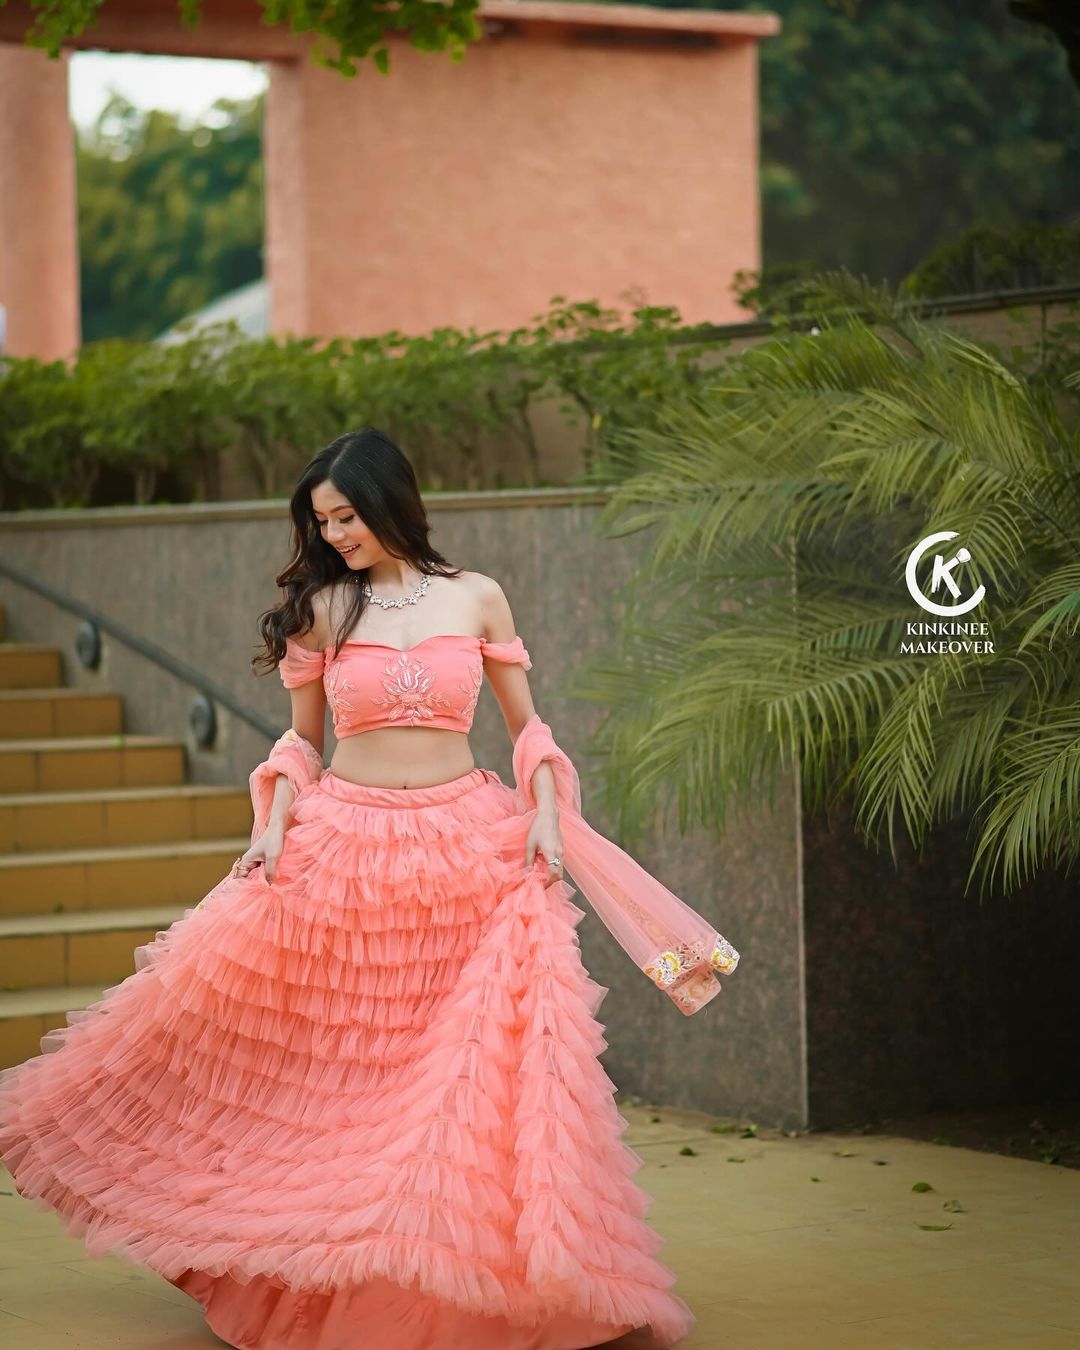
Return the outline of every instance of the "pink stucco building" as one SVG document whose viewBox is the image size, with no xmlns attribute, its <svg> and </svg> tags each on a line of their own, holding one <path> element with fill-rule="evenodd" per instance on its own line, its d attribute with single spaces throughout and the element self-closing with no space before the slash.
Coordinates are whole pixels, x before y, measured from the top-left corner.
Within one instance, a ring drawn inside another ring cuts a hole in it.
<svg viewBox="0 0 1080 1350">
<path fill-rule="evenodd" d="M 757 43 L 779 30 L 776 16 L 530 0 L 483 0 L 478 12 L 485 32 L 460 63 L 392 39 L 389 77 L 366 65 L 350 80 L 314 64 L 307 39 L 261 25 L 256 0 L 205 0 L 199 29 L 181 29 L 175 5 L 106 0 L 101 17 L 79 44 L 88 48 L 268 60 L 272 68 L 266 106 L 267 262 L 273 332 L 302 335 L 371 334 L 394 328 L 419 334 L 443 324 L 489 330 L 525 324 L 555 296 L 614 304 L 676 305 L 688 321 L 742 318 L 728 291 L 735 270 L 760 265 Z M 0 11 L 0 300 L 8 311 L 8 352 L 54 357 L 73 353 L 79 342 L 73 148 L 67 113 L 65 64 L 16 45 L 31 20 L 26 0 L 10 0 Z"/>
</svg>

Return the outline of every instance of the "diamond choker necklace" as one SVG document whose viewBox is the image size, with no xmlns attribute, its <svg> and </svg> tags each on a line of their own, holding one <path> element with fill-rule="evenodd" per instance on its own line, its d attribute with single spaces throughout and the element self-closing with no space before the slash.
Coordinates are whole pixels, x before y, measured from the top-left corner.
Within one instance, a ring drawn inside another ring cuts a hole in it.
<svg viewBox="0 0 1080 1350">
<path fill-rule="evenodd" d="M 423 574 L 419 584 L 411 595 L 395 599 L 382 599 L 375 596 L 371 589 L 370 583 L 365 577 L 365 584 L 369 600 L 385 609 L 402 607 L 406 604 L 416 604 L 426 591 L 430 580 L 429 574 Z"/>
</svg>

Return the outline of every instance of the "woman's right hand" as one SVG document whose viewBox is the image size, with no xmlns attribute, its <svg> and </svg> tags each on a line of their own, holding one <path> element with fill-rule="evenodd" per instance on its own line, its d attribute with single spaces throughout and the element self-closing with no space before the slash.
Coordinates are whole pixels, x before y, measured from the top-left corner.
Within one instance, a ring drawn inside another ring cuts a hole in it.
<svg viewBox="0 0 1080 1350">
<path fill-rule="evenodd" d="M 269 884 L 276 880 L 277 862 L 283 848 L 285 830 L 283 826 L 271 823 L 240 858 L 232 869 L 232 874 L 240 879 L 246 878 L 254 867 L 263 864 L 265 881 Z"/>
</svg>

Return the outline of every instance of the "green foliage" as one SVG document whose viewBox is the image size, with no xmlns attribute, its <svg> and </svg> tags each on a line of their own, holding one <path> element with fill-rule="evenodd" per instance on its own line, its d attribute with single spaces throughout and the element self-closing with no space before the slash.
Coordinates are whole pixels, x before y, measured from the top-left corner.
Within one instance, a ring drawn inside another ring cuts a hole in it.
<svg viewBox="0 0 1080 1350">
<path fill-rule="evenodd" d="M 1032 222 L 1001 228 L 979 224 L 942 243 L 904 278 L 896 290 L 913 301 L 1006 291 L 1020 291 L 1080 283 L 1080 225 L 1058 226 Z M 756 318 L 775 322 L 796 316 L 805 298 L 805 289 L 821 271 L 806 260 L 737 271 L 731 290 L 741 305 L 753 312 Z M 882 283 L 882 291 L 889 291 L 888 283 Z"/>
<path fill-rule="evenodd" d="M 453 60 L 462 60 L 467 44 L 481 35 L 474 14 L 479 0 L 397 0 L 393 8 L 386 7 L 380 0 L 261 0 L 264 24 L 287 25 L 293 33 L 314 33 L 322 41 L 312 48 L 313 60 L 348 77 L 357 74 L 355 60 L 369 57 L 383 75 L 389 71 L 389 54 L 384 40 L 394 32 L 406 33 L 412 46 L 424 52 L 447 51 Z M 57 57 L 64 42 L 90 31 L 106 0 L 30 0 L 36 19 L 25 37 L 28 44 L 44 49 L 51 57 Z M 201 0 L 179 0 L 176 17 L 185 28 L 197 28 L 201 17 Z"/>
<path fill-rule="evenodd" d="M 77 157 L 83 335 L 87 343 L 105 337 L 148 338 L 224 293 L 261 277 L 264 203 L 261 152 L 262 98 L 241 102 L 219 99 L 203 124 L 186 128 L 175 115 L 158 111 L 142 112 L 120 94 L 113 94 L 88 136 L 80 136 Z"/>
<path fill-rule="evenodd" d="M 507 459 L 525 463 L 525 485 L 539 482 L 540 458 L 533 423 L 535 399 L 552 398 L 571 422 L 587 418 L 584 477 L 601 470 L 608 445 L 627 427 L 655 426 L 661 409 L 702 385 L 704 360 L 724 346 L 680 325 L 677 309 L 638 308 L 626 319 L 592 301 L 573 304 L 555 296 L 551 311 L 508 333 L 442 328 L 420 338 L 396 332 L 360 339 L 248 339 L 234 323 L 178 333 L 187 340 L 166 344 L 103 340 L 85 345 L 73 368 L 10 358 L 0 369 L 0 459 L 18 508 L 44 492 L 55 505 L 86 504 L 104 465 L 130 479 L 135 502 L 151 501 L 164 480 L 194 500 L 216 497 L 223 451 L 233 450 L 264 496 L 279 496 L 316 448 L 351 425 L 378 424 L 407 448 L 421 484 L 427 489 L 504 487 Z"/>
<path fill-rule="evenodd" d="M 941 245 L 910 273 L 900 287 L 902 293 L 927 297 L 973 294 L 994 290 L 1024 289 L 1080 280 L 1080 225 L 1069 226 L 1029 223 L 1008 228 L 977 225 Z"/>
<path fill-rule="evenodd" d="M 1066 52 L 1071 76 L 1076 84 L 1080 86 L 1080 27 L 1077 23 L 1074 7 L 1068 0 L 1009 0 L 1009 12 L 1016 17 L 1035 24 L 1045 26 L 1060 41 Z"/>
<path fill-rule="evenodd" d="M 1080 377 L 1076 322 L 1034 346 L 1005 353 L 921 318 L 889 292 L 840 273 L 805 285 L 801 322 L 731 359 L 703 394 L 668 405 L 658 426 L 627 431 L 610 450 L 611 495 L 599 523 L 613 537 L 649 530 L 648 558 L 627 591 L 618 652 L 580 672 L 567 691 L 606 710 L 594 743 L 610 808 L 631 840 L 675 792 L 679 824 L 720 828 L 737 799 L 774 795 L 785 773 L 797 772 L 806 804 L 821 808 L 852 792 L 858 828 L 875 843 L 885 831 L 894 859 L 900 830 L 919 848 L 935 825 L 957 818 L 973 833 L 972 873 L 1010 888 L 1045 865 L 1071 865 L 1080 849 L 1080 665 L 1075 656 L 1080 625 Z M 993 654 L 901 654 L 908 621 L 928 618 L 905 591 L 903 563 L 917 540 L 942 527 L 956 530 L 989 594 L 977 616 L 989 622 Z"/>
<path fill-rule="evenodd" d="M 434 489 L 505 487 L 503 476 L 504 447 L 509 440 L 524 448 L 526 461 L 537 471 L 538 453 L 528 414 L 528 401 L 542 379 L 529 367 L 519 330 L 506 336 L 442 327 L 425 336 L 409 336 L 397 331 L 350 342 L 342 359 L 341 379 L 352 422 L 378 425 L 405 447 L 424 482 Z"/>
<path fill-rule="evenodd" d="M 338 343 L 319 350 L 315 338 L 269 338 L 252 341 L 234 335 L 224 346 L 213 375 L 248 471 L 255 479 L 263 496 L 283 496 L 292 475 L 289 465 L 295 449 L 307 443 L 318 445 L 332 438 L 343 424 L 345 409 L 336 370 Z"/>
<path fill-rule="evenodd" d="M 79 372 L 70 372 L 63 361 L 43 362 L 35 358 L 4 362 L 3 378 L 0 382 L 0 459 L 7 478 L 18 484 L 49 483 L 54 505 L 86 506 L 100 469 L 100 461 L 90 447 L 84 432 L 93 414 L 93 392 Z"/>
<path fill-rule="evenodd" d="M 730 290 L 740 305 L 751 311 L 756 319 L 772 318 L 779 314 L 790 313 L 790 304 L 781 298 L 794 290 L 797 299 L 800 285 L 814 277 L 819 269 L 809 260 L 765 265 L 759 269 L 740 269 L 736 271 Z"/>
<path fill-rule="evenodd" d="M 560 407 L 568 418 L 583 417 L 586 440 L 586 478 L 606 479 L 605 459 L 608 446 L 619 438 L 624 428 L 655 425 L 660 408 L 698 388 L 706 376 L 701 357 L 724 346 L 714 337 L 693 338 L 696 332 L 707 333 L 707 325 L 684 328 L 677 308 L 648 306 L 633 310 L 634 326 L 627 330 L 617 310 L 590 303 L 568 303 L 563 296 L 554 296 L 551 310 L 530 337 L 542 345 L 540 361 L 551 383 L 570 399 Z M 582 360 L 581 341 L 586 341 L 589 360 Z"/>
<path fill-rule="evenodd" d="M 105 340 L 85 346 L 74 366 L 13 358 L 0 363 L 0 464 L 16 498 L 3 504 L 9 510 L 40 494 L 54 507 L 90 506 L 94 487 L 106 466 L 129 476 L 135 504 L 152 502 L 161 475 L 173 471 L 196 501 L 217 495 L 219 454 L 238 433 L 226 414 L 228 390 L 219 377 L 220 342 L 201 338 L 173 347 Z"/>
<path fill-rule="evenodd" d="M 764 266 L 804 259 L 897 283 L 939 244 L 978 222 L 1004 228 L 1018 221 L 1071 221 L 1080 213 L 1080 93 L 1071 77 L 1066 53 L 1048 30 L 1020 20 L 1001 0 L 872 0 L 642 0 L 661 7 L 775 12 L 781 18 L 781 33 L 759 44 Z"/>
</svg>

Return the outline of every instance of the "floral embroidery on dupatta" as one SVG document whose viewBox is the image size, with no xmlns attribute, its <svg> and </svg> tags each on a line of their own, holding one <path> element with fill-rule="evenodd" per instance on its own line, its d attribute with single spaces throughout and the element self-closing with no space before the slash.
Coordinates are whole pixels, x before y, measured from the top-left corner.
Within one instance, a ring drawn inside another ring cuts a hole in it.
<svg viewBox="0 0 1080 1350">
<path fill-rule="evenodd" d="M 681 1011 L 689 1015 L 708 1002 L 715 992 L 715 982 L 710 976 L 710 969 L 723 973 L 731 973 L 739 962 L 739 952 L 719 934 L 709 953 L 705 956 L 703 943 L 696 941 L 660 953 L 642 968 L 655 984 L 666 992 Z"/>
</svg>

